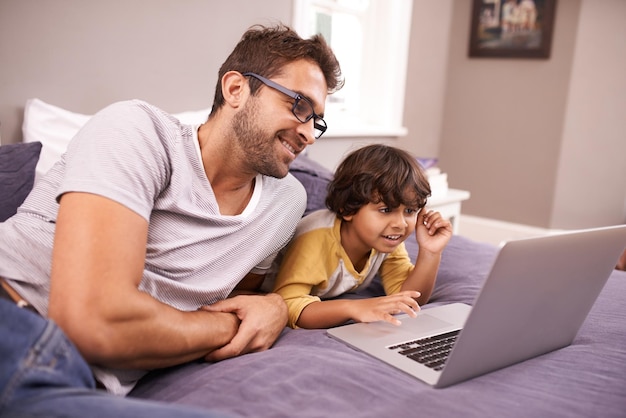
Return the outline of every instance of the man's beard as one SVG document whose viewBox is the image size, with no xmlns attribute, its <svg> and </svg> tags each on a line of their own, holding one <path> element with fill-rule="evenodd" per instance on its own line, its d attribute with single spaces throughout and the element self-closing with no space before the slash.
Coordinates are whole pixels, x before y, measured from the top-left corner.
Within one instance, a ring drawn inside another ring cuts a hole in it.
<svg viewBox="0 0 626 418">
<path fill-rule="evenodd" d="M 255 124 L 258 112 L 258 102 L 255 98 L 251 98 L 246 104 L 244 108 L 234 116 L 231 125 L 240 149 L 247 162 L 248 166 L 256 172 L 265 175 L 277 178 L 282 178 L 286 176 L 288 172 L 280 162 L 275 148 L 278 140 L 275 135 L 269 133 L 256 123 Z"/>
</svg>

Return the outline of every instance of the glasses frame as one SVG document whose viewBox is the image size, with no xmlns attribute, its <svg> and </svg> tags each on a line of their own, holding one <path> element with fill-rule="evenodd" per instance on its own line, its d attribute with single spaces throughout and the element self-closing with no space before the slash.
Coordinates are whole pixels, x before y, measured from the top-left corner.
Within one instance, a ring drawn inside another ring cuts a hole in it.
<svg viewBox="0 0 626 418">
<path fill-rule="evenodd" d="M 313 105 L 310 100 L 300 94 L 289 89 L 271 80 L 252 72 L 244 72 L 242 76 L 252 77 L 258 80 L 267 86 L 276 90 L 295 100 L 291 110 L 293 114 L 299 122 L 306 123 L 313 118 L 314 126 L 314 135 L 315 139 L 319 139 L 327 129 L 327 125 L 322 117 L 315 113 Z M 296 113 L 296 109 L 298 108 L 300 101 L 304 101 L 310 108 L 310 113 L 303 119 Z"/>
</svg>

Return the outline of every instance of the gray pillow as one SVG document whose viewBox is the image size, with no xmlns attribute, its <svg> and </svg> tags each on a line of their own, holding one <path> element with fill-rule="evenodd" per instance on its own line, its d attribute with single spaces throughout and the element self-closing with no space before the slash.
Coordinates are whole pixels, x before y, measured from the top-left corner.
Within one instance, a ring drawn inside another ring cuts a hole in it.
<svg viewBox="0 0 626 418">
<path fill-rule="evenodd" d="M 306 189 L 307 195 L 307 204 L 304 216 L 316 210 L 325 208 L 325 201 L 327 193 L 327 189 L 328 183 L 333 179 L 333 173 L 320 164 L 311 159 L 305 155 L 301 155 L 292 162 L 290 169 L 290 173 L 300 181 Z"/>
<path fill-rule="evenodd" d="M 42 147 L 41 142 L 33 142 L 29 143 L 9 144 L 0 146 L 0 222 L 4 221 L 15 214 L 18 208 L 23 202 L 33 187 L 35 176 L 35 168 L 37 164 Z"/>
</svg>

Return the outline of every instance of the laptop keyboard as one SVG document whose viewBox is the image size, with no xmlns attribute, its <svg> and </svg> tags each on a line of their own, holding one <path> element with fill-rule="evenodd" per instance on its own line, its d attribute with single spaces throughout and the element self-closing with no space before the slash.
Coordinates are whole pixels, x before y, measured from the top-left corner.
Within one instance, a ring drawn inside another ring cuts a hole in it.
<svg viewBox="0 0 626 418">
<path fill-rule="evenodd" d="M 388 347 L 390 349 L 435 370 L 440 371 L 443 367 L 460 331 L 460 330 L 454 331 L 434 336 L 407 342 Z"/>
</svg>

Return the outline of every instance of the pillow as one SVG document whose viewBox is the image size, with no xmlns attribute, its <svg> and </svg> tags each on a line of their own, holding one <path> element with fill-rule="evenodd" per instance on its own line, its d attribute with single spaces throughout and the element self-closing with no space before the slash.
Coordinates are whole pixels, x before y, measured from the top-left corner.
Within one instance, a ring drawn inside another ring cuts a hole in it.
<svg viewBox="0 0 626 418">
<path fill-rule="evenodd" d="M 3 222 L 17 212 L 17 208 L 21 205 L 31 190 L 35 179 L 35 169 L 42 147 L 40 142 L 12 144 L 0 146 L 0 222 Z"/>
<path fill-rule="evenodd" d="M 22 128 L 23 134 L 23 141 L 27 143 L 39 141 L 42 145 L 41 155 L 36 168 L 36 177 L 39 177 L 47 172 L 61 156 L 65 151 L 69 142 L 82 126 L 90 119 L 92 115 L 77 113 L 46 103 L 39 99 L 35 98 L 28 100 L 25 106 L 24 120 Z M 197 111 L 192 111 L 172 114 L 185 124 L 199 124 L 205 122 L 210 112 L 210 108 Z"/>
<path fill-rule="evenodd" d="M 197 125 L 202 124 L 207 121 L 211 110 L 211 108 L 193 111 L 187 111 L 179 113 L 171 114 L 178 119 L 182 124 L 191 125 Z"/>
<path fill-rule="evenodd" d="M 22 128 L 23 132 L 23 139 L 24 143 L 39 142 L 42 144 L 42 151 L 36 169 L 37 178 L 47 172 L 61 156 L 65 151 L 70 140 L 84 124 L 88 121 L 91 116 L 72 112 L 66 110 L 46 103 L 36 98 L 28 100 L 25 106 L 24 120 Z"/>
<path fill-rule="evenodd" d="M 306 155 L 302 154 L 292 162 L 289 172 L 302 183 L 307 193 L 307 205 L 304 214 L 305 215 L 317 210 L 325 208 L 325 201 L 327 193 L 327 189 L 328 183 L 333 179 L 333 173 L 320 164 L 311 159 Z"/>
<path fill-rule="evenodd" d="M 491 244 L 475 241 L 459 235 L 453 235 L 443 252 L 435 286 L 428 303 L 431 306 L 456 302 L 472 304 L 477 296 L 496 256 L 500 249 Z M 415 263 L 419 247 L 414 233 L 405 242 L 406 248 L 413 263 Z"/>
</svg>

